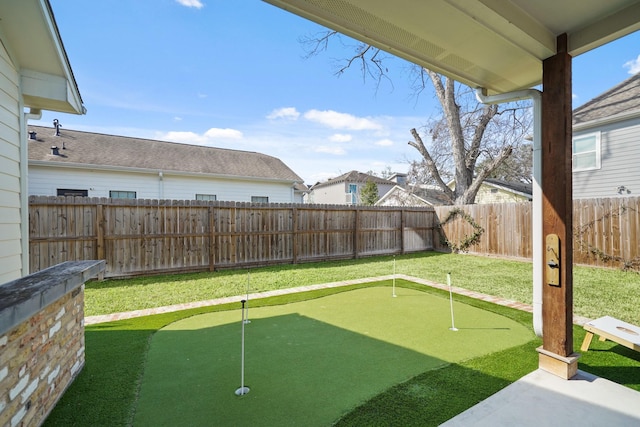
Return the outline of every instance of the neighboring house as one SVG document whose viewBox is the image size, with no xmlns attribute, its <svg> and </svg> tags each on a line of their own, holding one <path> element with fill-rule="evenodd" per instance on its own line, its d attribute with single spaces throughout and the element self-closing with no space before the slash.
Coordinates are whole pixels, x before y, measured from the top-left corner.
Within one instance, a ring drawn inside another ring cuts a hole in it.
<svg viewBox="0 0 640 427">
<path fill-rule="evenodd" d="M 480 204 L 504 203 L 525 202 L 532 201 L 532 185 L 516 182 L 509 182 L 497 179 L 489 178 L 484 180 L 476 196 L 475 203 Z"/>
<path fill-rule="evenodd" d="M 637 148 L 640 137 L 640 72 L 630 78 L 574 110 L 573 115 L 573 195 L 574 199 L 640 195 L 640 174 L 637 169 L 640 162 L 640 152 Z"/>
<path fill-rule="evenodd" d="M 498 179 L 491 178 L 487 178 L 482 183 L 475 199 L 475 204 L 509 203 L 520 202 L 527 202 L 532 201 L 532 185 L 518 182 L 509 182 Z M 452 180 L 447 184 L 450 188 L 455 189 L 455 181 Z"/>
<path fill-rule="evenodd" d="M 448 200 L 442 191 L 435 186 L 429 185 L 414 185 L 408 184 L 404 186 L 397 185 L 386 194 L 382 196 L 376 205 L 385 206 L 436 206 L 448 204 Z M 526 202 L 532 200 L 532 186 L 528 184 L 508 182 L 496 179 L 485 179 L 478 192 L 475 200 L 475 204 Z M 448 185 L 455 189 L 454 181 L 451 181 Z"/>
<path fill-rule="evenodd" d="M 29 126 L 29 195 L 72 195 L 94 197 L 189 200 L 209 200 L 266 203 L 301 203 L 306 186 L 302 185 L 303 180 L 279 159 L 260 153 L 167 142 L 145 139 L 60 129 L 58 137 L 54 128 Z"/>
<path fill-rule="evenodd" d="M 0 1 L 0 81 L 0 192 L 0 285 L 29 274 L 28 192 L 27 187 L 27 120 L 40 118 L 42 109 L 68 113 L 83 114 L 85 110 L 48 1 L 21 0 L 17 1 Z"/>
<path fill-rule="evenodd" d="M 433 204 L 409 190 L 398 185 L 396 185 L 379 199 L 374 205 L 379 206 L 433 206 Z"/>
<path fill-rule="evenodd" d="M 368 174 L 355 171 L 351 171 L 342 175 L 314 185 L 310 189 L 305 201 L 306 203 L 325 204 L 354 205 L 361 204 L 360 199 L 360 193 L 362 189 L 368 181 L 374 182 L 378 189 L 378 197 L 381 197 L 397 184 L 394 182 Z"/>
<path fill-rule="evenodd" d="M 422 184 L 418 185 L 408 184 L 403 185 L 399 184 L 395 186 L 388 192 L 380 198 L 376 205 L 381 206 L 437 206 L 447 204 L 447 200 L 442 191 L 435 186 Z"/>
</svg>

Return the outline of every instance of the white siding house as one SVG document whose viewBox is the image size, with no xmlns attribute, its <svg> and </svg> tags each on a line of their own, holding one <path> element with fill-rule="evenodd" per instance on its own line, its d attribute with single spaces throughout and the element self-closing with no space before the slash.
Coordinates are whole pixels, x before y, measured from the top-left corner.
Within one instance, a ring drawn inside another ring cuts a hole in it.
<svg viewBox="0 0 640 427">
<path fill-rule="evenodd" d="M 28 219 L 26 122 L 32 118 L 39 118 L 42 110 L 48 110 L 80 114 L 84 113 L 84 108 L 48 2 L 43 0 L 0 1 L 0 243 L 0 285 L 28 274 Z"/>
<path fill-rule="evenodd" d="M 378 191 L 378 198 L 380 198 L 395 186 L 395 182 L 356 171 L 350 171 L 350 172 L 314 185 L 310 188 L 305 200 L 307 203 L 324 204 L 355 205 L 360 204 L 360 194 L 363 187 L 370 181 L 376 184 Z"/>
<path fill-rule="evenodd" d="M 206 200 L 281 203 L 301 203 L 300 185 L 303 180 L 279 159 L 259 153 L 199 146 L 62 129 L 57 132 L 52 128 L 31 126 L 29 142 L 29 195 L 76 195 L 92 197 L 110 197 L 146 199 Z"/>
<path fill-rule="evenodd" d="M 527 202 L 532 201 L 532 185 L 516 182 L 509 182 L 497 179 L 489 178 L 484 181 L 479 190 L 476 196 L 475 203 L 480 204 L 507 203 Z"/>
<path fill-rule="evenodd" d="M 573 198 L 586 198 L 636 196 L 640 195 L 640 175 L 638 168 L 640 161 L 640 152 L 637 148 L 640 141 L 640 72 L 573 111 Z"/>
</svg>

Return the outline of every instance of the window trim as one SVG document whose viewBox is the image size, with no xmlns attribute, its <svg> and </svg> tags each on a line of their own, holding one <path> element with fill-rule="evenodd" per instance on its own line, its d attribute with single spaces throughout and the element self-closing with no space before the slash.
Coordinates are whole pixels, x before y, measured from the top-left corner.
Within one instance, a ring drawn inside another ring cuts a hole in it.
<svg viewBox="0 0 640 427">
<path fill-rule="evenodd" d="M 120 199 L 128 199 L 130 200 L 137 199 L 137 193 L 136 191 L 118 190 L 109 190 L 109 198 Z M 113 193 L 126 193 L 129 195 L 133 195 L 133 197 L 122 197 L 118 196 L 114 198 Z"/>
<path fill-rule="evenodd" d="M 269 197 L 267 196 L 251 196 L 251 203 L 269 203 Z M 257 199 L 262 199 L 260 200 L 255 200 Z"/>
<path fill-rule="evenodd" d="M 572 137 L 572 172 L 577 172 L 593 170 L 597 170 L 601 169 L 601 133 L 602 132 L 598 131 Z M 575 165 L 575 159 L 578 154 L 582 154 L 591 153 L 592 151 L 595 156 L 595 166 L 578 168 Z M 595 149 L 578 153 L 574 152 L 575 140 L 591 138 L 595 138 Z"/>
<path fill-rule="evenodd" d="M 195 200 L 208 201 L 217 201 L 217 195 L 215 194 L 210 194 L 196 193 L 195 196 Z"/>
<path fill-rule="evenodd" d="M 58 196 L 62 196 L 66 197 L 70 196 L 77 197 L 88 197 L 88 190 L 80 189 L 57 188 L 56 191 L 56 195 Z M 74 193 L 80 193 L 78 194 L 72 194 Z M 60 194 L 63 193 L 65 194 Z"/>
</svg>

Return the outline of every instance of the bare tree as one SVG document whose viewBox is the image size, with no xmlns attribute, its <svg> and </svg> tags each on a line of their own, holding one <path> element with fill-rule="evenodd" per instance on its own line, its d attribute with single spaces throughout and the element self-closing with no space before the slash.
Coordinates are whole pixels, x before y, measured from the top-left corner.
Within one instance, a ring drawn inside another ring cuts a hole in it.
<svg viewBox="0 0 640 427">
<path fill-rule="evenodd" d="M 473 203 L 483 181 L 491 175 L 511 154 L 514 148 L 521 144 L 530 130 L 531 121 L 529 108 L 522 102 L 503 106 L 478 104 L 471 89 L 431 70 L 415 66 L 412 86 L 417 96 L 428 87 L 432 87 L 441 107 L 440 114 L 426 124 L 422 135 L 414 128 L 410 130 L 413 139 L 407 142 L 421 154 L 421 161 L 411 162 L 410 175 L 416 183 L 430 183 L 439 187 L 450 204 L 468 204 Z M 378 83 L 389 78 L 385 60 L 388 56 L 383 55 L 379 49 L 363 43 L 355 43 L 350 57 L 338 62 L 336 74 L 341 75 L 357 63 L 364 78 L 374 78 Z M 308 56 L 316 55 L 328 49 L 330 40 L 335 39 L 343 40 L 343 36 L 333 30 L 305 38 L 300 41 L 307 49 Z M 453 189 L 448 185 L 453 179 Z"/>
</svg>

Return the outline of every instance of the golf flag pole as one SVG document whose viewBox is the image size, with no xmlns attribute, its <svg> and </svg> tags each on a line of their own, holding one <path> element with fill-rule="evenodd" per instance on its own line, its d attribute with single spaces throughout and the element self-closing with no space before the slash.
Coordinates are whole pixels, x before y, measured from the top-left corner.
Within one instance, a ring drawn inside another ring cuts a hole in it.
<svg viewBox="0 0 640 427">
<path fill-rule="evenodd" d="M 235 392 L 236 396 L 241 396 L 249 393 L 250 389 L 244 385 L 244 381 L 245 347 L 245 305 L 246 301 L 241 299 L 242 307 L 242 323 L 241 346 L 241 385 Z"/>
<path fill-rule="evenodd" d="M 248 270 L 247 274 L 247 278 L 246 295 L 246 316 L 242 323 L 246 323 L 245 324 L 251 323 L 249 319 L 248 312 L 249 314 L 249 306 L 248 302 L 249 300 L 250 280 L 250 274 Z"/>
<path fill-rule="evenodd" d="M 450 305 L 451 317 L 452 325 L 450 329 L 450 330 L 454 331 L 458 331 L 458 330 L 455 326 L 454 315 L 453 302 L 452 293 L 451 278 L 451 274 L 447 272 L 447 284 L 449 288 L 450 300 Z"/>
<path fill-rule="evenodd" d="M 393 297 L 397 297 L 395 290 L 395 286 L 396 276 L 395 278 L 396 272 L 396 262 L 395 257 L 394 255 L 393 262 L 393 273 L 392 286 L 393 292 L 392 290 L 392 295 Z"/>
</svg>

